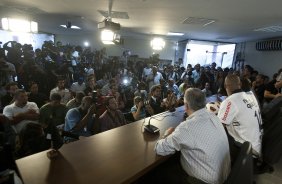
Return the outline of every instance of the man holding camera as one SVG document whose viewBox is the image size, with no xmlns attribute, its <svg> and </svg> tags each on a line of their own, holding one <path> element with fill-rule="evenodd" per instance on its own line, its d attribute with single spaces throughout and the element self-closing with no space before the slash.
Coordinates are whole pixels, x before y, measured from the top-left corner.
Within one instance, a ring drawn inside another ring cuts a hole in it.
<svg viewBox="0 0 282 184">
<path fill-rule="evenodd" d="M 73 108 L 68 111 L 65 118 L 65 123 L 64 130 L 72 133 L 79 136 L 91 136 L 93 133 L 93 125 L 95 122 L 96 107 L 91 96 L 84 96 L 82 100 L 81 105 L 77 108 Z"/>
<path fill-rule="evenodd" d="M 134 99 L 134 104 L 135 104 L 131 109 L 132 114 L 134 118 L 136 121 L 141 119 L 146 118 L 147 113 L 151 115 L 153 115 L 153 110 L 149 104 L 149 102 L 148 101 L 144 101 L 141 96 L 136 96 Z"/>
</svg>

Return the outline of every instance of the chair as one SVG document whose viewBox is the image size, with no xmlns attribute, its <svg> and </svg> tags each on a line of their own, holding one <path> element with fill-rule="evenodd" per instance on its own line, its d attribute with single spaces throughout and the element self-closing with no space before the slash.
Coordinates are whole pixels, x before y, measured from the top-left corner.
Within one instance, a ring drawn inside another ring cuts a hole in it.
<svg viewBox="0 0 282 184">
<path fill-rule="evenodd" d="M 228 177 L 224 184 L 253 184 L 253 165 L 252 148 L 250 143 L 248 142 L 244 142 L 240 149 L 240 152 L 234 163 L 234 164 Z"/>
<path fill-rule="evenodd" d="M 127 122 L 128 123 L 135 122 L 135 120 L 132 114 L 132 112 L 126 112 L 128 113 L 123 113 L 124 116 Z"/>
</svg>

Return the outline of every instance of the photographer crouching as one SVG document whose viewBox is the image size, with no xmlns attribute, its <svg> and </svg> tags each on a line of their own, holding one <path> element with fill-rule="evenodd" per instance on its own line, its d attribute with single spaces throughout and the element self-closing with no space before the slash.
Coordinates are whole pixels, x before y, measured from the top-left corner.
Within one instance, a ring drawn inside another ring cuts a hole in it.
<svg viewBox="0 0 282 184">
<path fill-rule="evenodd" d="M 149 101 L 143 101 L 145 100 L 141 98 L 143 97 L 137 96 L 134 99 L 134 105 L 131 109 L 132 114 L 134 118 L 136 121 L 147 117 L 148 115 L 152 115 L 154 114 L 153 110 L 149 104 Z"/>
</svg>

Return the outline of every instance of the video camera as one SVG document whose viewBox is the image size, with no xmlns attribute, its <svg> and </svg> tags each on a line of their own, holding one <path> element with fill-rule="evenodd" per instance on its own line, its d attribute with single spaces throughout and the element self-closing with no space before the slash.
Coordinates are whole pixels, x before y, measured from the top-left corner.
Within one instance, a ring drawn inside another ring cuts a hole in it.
<svg viewBox="0 0 282 184">
<path fill-rule="evenodd" d="M 150 101 L 146 99 L 145 94 L 143 93 L 141 93 L 141 101 L 143 101 L 144 106 L 151 104 L 150 103 Z"/>
</svg>

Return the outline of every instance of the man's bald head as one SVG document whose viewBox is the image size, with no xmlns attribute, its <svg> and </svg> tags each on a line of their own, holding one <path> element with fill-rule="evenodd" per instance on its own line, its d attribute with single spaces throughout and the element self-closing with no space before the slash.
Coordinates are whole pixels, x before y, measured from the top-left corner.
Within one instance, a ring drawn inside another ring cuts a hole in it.
<svg viewBox="0 0 282 184">
<path fill-rule="evenodd" d="M 225 79 L 225 88 L 228 94 L 229 97 L 235 90 L 241 89 L 241 83 L 240 79 L 237 75 L 231 74 L 229 75 L 227 75 Z"/>
</svg>

